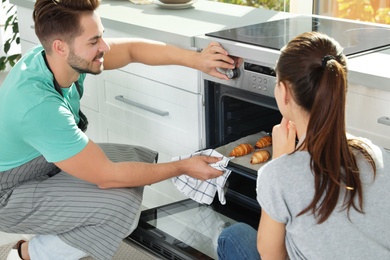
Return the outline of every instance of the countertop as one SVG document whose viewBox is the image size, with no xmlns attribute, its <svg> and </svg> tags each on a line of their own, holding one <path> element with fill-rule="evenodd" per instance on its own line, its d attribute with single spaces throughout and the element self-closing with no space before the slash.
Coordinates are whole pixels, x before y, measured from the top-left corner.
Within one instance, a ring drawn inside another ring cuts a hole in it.
<svg viewBox="0 0 390 260">
<path fill-rule="evenodd" d="M 207 33 L 225 29 L 237 27 L 293 16 L 294 14 L 234 5 L 202 0 L 197 0 L 191 8 L 176 10 L 164 9 L 155 4 L 141 5 L 134 4 L 127 0 L 102 0 L 100 6 L 97 11 L 101 17 L 104 26 L 126 34 L 139 36 L 155 40 L 159 40 L 186 48 L 195 48 L 195 36 L 201 36 Z M 349 82 L 386 91 L 390 91 L 390 81 L 388 68 L 384 65 L 390 64 L 390 49 L 388 49 L 349 59 Z M 33 8 L 35 0 L 10 0 L 11 3 L 29 8 Z"/>
</svg>

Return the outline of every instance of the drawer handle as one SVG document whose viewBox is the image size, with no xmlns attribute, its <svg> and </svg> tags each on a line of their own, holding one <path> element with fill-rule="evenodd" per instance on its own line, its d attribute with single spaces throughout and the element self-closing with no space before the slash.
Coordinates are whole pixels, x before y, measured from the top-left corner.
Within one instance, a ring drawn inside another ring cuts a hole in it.
<svg viewBox="0 0 390 260">
<path fill-rule="evenodd" d="M 132 101 L 123 97 L 123 95 L 117 95 L 119 96 L 115 96 L 115 99 L 125 103 L 139 108 L 156 114 L 162 116 L 168 116 L 169 114 L 169 112 L 168 111 L 164 111 L 151 107 L 147 106 L 137 102 Z"/>
<path fill-rule="evenodd" d="M 378 118 L 378 123 L 390 126 L 390 117 L 386 116 L 385 116 Z"/>
</svg>

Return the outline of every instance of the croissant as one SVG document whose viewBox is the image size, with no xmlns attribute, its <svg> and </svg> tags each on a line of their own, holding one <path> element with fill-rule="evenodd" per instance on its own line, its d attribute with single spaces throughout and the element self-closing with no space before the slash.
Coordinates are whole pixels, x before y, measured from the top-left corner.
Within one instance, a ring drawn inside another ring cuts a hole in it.
<svg viewBox="0 0 390 260">
<path fill-rule="evenodd" d="M 240 144 L 233 149 L 230 153 L 229 156 L 233 156 L 237 157 L 245 155 L 250 153 L 254 151 L 254 147 L 252 145 L 245 143 L 244 144 Z"/>
<path fill-rule="evenodd" d="M 270 153 L 266 150 L 258 150 L 260 151 L 256 151 L 251 158 L 250 162 L 251 164 L 255 164 L 262 163 L 266 161 L 270 158 Z"/>
<path fill-rule="evenodd" d="M 267 147 L 272 145 L 272 140 L 271 136 L 267 135 L 268 136 L 264 136 L 257 141 L 255 145 L 255 147 L 259 149 L 262 148 Z"/>
</svg>

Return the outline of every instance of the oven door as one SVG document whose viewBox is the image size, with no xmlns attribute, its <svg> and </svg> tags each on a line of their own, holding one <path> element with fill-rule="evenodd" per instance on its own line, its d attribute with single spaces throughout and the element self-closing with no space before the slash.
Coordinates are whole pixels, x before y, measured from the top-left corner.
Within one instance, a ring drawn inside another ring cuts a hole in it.
<svg viewBox="0 0 390 260">
<path fill-rule="evenodd" d="M 217 203 L 213 203 L 209 206 L 200 204 L 190 199 L 143 211 L 141 215 L 139 224 L 136 230 L 128 237 L 142 246 L 166 259 L 218 259 L 217 254 L 217 240 L 220 233 L 223 229 L 239 221 L 249 223 L 257 229 L 259 218 L 258 211 L 249 210 L 241 205 L 234 203 L 229 203 L 229 207 L 225 207 Z"/>
<path fill-rule="evenodd" d="M 248 155 L 229 160 L 228 168 L 232 171 L 227 181 L 227 189 L 225 194 L 226 204 L 221 206 L 217 195 L 211 205 L 203 205 L 189 199 L 142 211 L 137 229 L 127 238 L 166 259 L 217 259 L 217 239 L 223 229 L 237 222 L 244 222 L 257 229 L 261 211 L 256 199 L 256 184 L 257 172 L 261 165 L 250 165 Z M 273 98 L 214 82 L 205 80 L 205 112 L 206 144 L 207 148 L 212 148 L 227 156 L 232 147 L 241 142 L 254 142 L 259 136 L 270 133 L 274 125 L 280 122 L 281 115 Z"/>
</svg>

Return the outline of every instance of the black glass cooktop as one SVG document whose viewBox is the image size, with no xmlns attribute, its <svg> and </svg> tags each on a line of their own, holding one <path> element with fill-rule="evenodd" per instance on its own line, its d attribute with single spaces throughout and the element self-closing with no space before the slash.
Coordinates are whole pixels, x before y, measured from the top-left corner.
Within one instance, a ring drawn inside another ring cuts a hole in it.
<svg viewBox="0 0 390 260">
<path fill-rule="evenodd" d="M 294 37 L 304 32 L 311 31 L 318 31 L 326 34 L 332 37 L 338 41 L 344 49 L 344 55 L 352 55 L 368 51 L 379 49 L 390 45 L 390 27 L 366 24 L 322 18 L 307 16 L 298 16 L 296 17 L 256 24 L 242 27 L 214 32 L 205 35 L 233 41 L 255 45 L 272 49 L 279 50 L 289 42 Z"/>
</svg>

